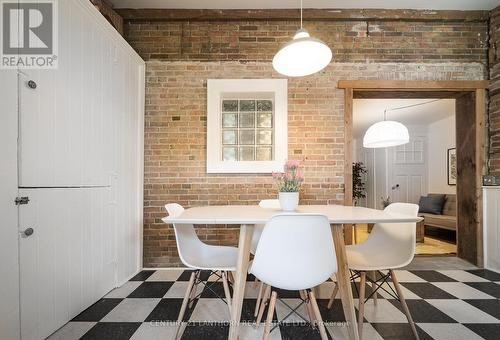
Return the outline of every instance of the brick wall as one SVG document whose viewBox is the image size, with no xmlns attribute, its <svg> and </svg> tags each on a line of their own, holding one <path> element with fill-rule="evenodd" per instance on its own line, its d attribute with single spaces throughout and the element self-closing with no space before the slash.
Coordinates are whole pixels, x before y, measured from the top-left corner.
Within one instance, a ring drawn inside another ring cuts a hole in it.
<svg viewBox="0 0 500 340">
<path fill-rule="evenodd" d="M 490 160 L 489 168 L 492 173 L 500 174 L 500 5 L 490 13 L 490 45 L 491 49 L 490 72 L 490 77 L 491 81 L 489 91 L 490 98 L 489 107 L 490 133 L 490 148 L 489 152 Z"/>
<path fill-rule="evenodd" d="M 297 28 L 297 21 L 194 21 L 160 22 L 130 21 L 125 23 L 125 37 L 146 61 L 145 182 L 144 266 L 175 266 L 179 264 L 173 228 L 160 222 L 166 214 L 162 205 L 168 202 L 177 202 L 185 206 L 213 204 L 254 204 L 261 199 L 275 197 L 278 192 L 268 175 L 206 175 L 206 80 L 212 78 L 271 78 L 280 77 L 272 68 L 270 61 L 281 44 L 289 40 Z M 366 23 L 342 21 L 306 21 L 305 26 L 312 34 L 328 43 L 334 54 L 334 62 L 323 71 L 313 76 L 288 80 L 289 158 L 303 161 L 306 182 L 301 193 L 301 203 L 341 203 L 343 199 L 343 91 L 336 89 L 338 79 L 474 80 L 486 78 L 487 22 L 425 22 L 383 21 L 370 23 L 370 34 L 366 35 Z M 199 226 L 198 233 L 205 242 L 216 244 L 236 244 L 239 229 L 231 225 L 219 228 Z"/>
<path fill-rule="evenodd" d="M 304 26 L 312 35 L 326 42 L 332 49 L 334 62 L 486 62 L 487 39 L 487 22 L 425 22 L 389 21 L 371 22 L 367 33 L 367 25 L 363 22 L 333 21 L 305 21 Z M 298 21 L 253 21 L 239 22 L 235 21 L 221 22 L 214 21 L 148 22 L 130 21 L 125 26 L 126 38 L 145 60 L 156 59 L 160 60 L 231 61 L 270 61 L 281 45 L 289 40 L 297 29 Z"/>
</svg>

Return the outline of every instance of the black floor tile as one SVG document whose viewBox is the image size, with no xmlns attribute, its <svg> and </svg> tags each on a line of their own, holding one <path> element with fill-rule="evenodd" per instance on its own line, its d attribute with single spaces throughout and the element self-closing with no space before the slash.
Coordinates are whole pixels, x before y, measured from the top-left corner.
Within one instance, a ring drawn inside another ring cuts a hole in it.
<svg viewBox="0 0 500 340">
<path fill-rule="evenodd" d="M 225 294 L 223 284 L 222 282 L 205 282 L 204 288 L 201 294 L 201 298 L 224 298 L 225 300 Z M 231 296 L 232 296 L 232 290 L 231 285 L 229 288 Z M 199 284 L 203 285 L 203 282 Z"/>
<path fill-rule="evenodd" d="M 106 298 L 98 301 L 88 308 L 75 317 L 72 321 L 98 322 L 120 303 L 124 299 L 116 298 Z"/>
<path fill-rule="evenodd" d="M 470 329 L 474 332 L 482 337 L 487 340 L 498 340 L 500 337 L 500 324 L 499 323 L 495 324 L 465 324 L 463 325 Z"/>
<path fill-rule="evenodd" d="M 377 332 L 386 340 L 405 340 L 414 339 L 413 333 L 409 324 L 399 323 L 373 323 L 372 325 Z M 430 336 L 417 326 L 417 331 L 421 340 L 434 340 Z"/>
<path fill-rule="evenodd" d="M 474 300 L 464 300 L 464 301 L 485 312 L 489 314 L 498 319 L 500 319 L 500 300 L 496 299 L 476 299 Z"/>
<path fill-rule="evenodd" d="M 299 291 L 293 291 L 281 289 L 278 289 L 274 287 L 272 287 L 272 291 L 276 291 L 278 298 L 284 299 L 287 298 L 300 298 L 300 294 Z"/>
<path fill-rule="evenodd" d="M 229 334 L 229 325 L 217 325 L 209 324 L 211 325 L 189 323 L 184 332 L 181 340 L 223 340 L 228 338 Z"/>
<path fill-rule="evenodd" d="M 242 307 L 242 311 L 240 320 L 243 322 L 254 322 L 256 319 L 255 315 L 254 317 L 255 309 L 256 299 L 244 299 Z M 262 316 L 262 321 L 260 322 L 265 322 L 267 315 L 268 310 L 267 305 Z M 275 310 L 273 317 L 273 322 L 277 322 L 278 321 L 276 312 Z"/>
<path fill-rule="evenodd" d="M 329 300 L 325 299 L 318 299 L 317 301 L 320 311 L 322 317 L 324 322 L 345 322 L 345 318 L 341 301 L 340 299 L 335 299 L 333 304 L 329 310 L 327 307 Z M 356 317 L 358 312 L 356 308 Z"/>
<path fill-rule="evenodd" d="M 192 270 L 185 270 L 180 276 L 177 280 L 178 281 L 189 281 L 190 279 L 191 273 L 194 271 Z M 206 282 L 210 276 L 211 272 L 211 271 L 206 270 L 202 270 L 200 276 L 200 280 Z"/>
<path fill-rule="evenodd" d="M 456 297 L 450 294 L 434 285 L 430 283 L 421 282 L 415 283 L 417 282 L 411 282 L 407 283 L 400 283 L 405 287 L 414 293 L 418 296 L 423 299 L 456 299 Z"/>
<path fill-rule="evenodd" d="M 174 283 L 172 282 L 143 282 L 140 286 L 135 289 L 127 298 L 162 298 Z"/>
<path fill-rule="evenodd" d="M 500 273 L 498 273 L 485 269 L 477 269 L 475 270 L 467 270 L 467 272 L 478 276 L 491 281 L 500 281 Z"/>
<path fill-rule="evenodd" d="M 447 315 L 424 300 L 406 300 L 411 315 L 415 323 L 456 323 L 456 321 Z M 386 300 L 391 303 L 403 313 L 404 311 L 400 302 L 392 299 L 393 300 Z"/>
<path fill-rule="evenodd" d="M 182 304 L 183 298 L 170 298 L 168 299 L 162 299 L 146 319 L 145 322 L 156 321 L 177 321 L 178 317 Z M 197 301 L 196 299 L 191 308 L 187 308 L 184 316 L 183 321 L 188 321 L 196 305 Z"/>
<path fill-rule="evenodd" d="M 464 284 L 466 284 L 487 294 L 496 298 L 500 298 L 500 285 L 493 282 L 467 282 Z"/>
<path fill-rule="evenodd" d="M 314 328 L 309 325 L 303 324 L 304 325 L 293 324 L 289 324 L 283 323 L 285 324 L 280 324 L 279 328 L 281 333 L 282 340 L 305 340 L 303 339 L 312 340 L 321 340 L 320 334 L 317 328 Z M 327 338 L 332 339 L 329 333 Z"/>
<path fill-rule="evenodd" d="M 102 323 L 98 323 L 87 332 L 84 336 L 79 339 L 83 340 L 126 340 L 130 338 L 140 326 L 142 324 L 139 322 L 104 322 Z"/>
<path fill-rule="evenodd" d="M 416 270 L 412 271 L 409 271 L 412 273 L 428 282 L 456 282 L 456 280 L 450 277 L 433 270 Z"/>
<path fill-rule="evenodd" d="M 156 270 L 143 270 L 130 279 L 130 281 L 144 281 L 150 277 L 155 271 Z"/>
</svg>

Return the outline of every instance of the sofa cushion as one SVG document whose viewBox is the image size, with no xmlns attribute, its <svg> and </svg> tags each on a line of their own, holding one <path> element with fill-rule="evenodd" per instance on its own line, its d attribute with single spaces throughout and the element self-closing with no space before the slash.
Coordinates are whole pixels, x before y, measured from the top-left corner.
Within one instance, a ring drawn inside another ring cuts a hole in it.
<svg viewBox="0 0 500 340">
<path fill-rule="evenodd" d="M 421 196 L 419 203 L 419 212 L 422 213 L 429 213 L 439 215 L 443 214 L 442 213 L 443 208 L 445 200 L 445 195 L 434 195 L 430 196 Z"/>
</svg>

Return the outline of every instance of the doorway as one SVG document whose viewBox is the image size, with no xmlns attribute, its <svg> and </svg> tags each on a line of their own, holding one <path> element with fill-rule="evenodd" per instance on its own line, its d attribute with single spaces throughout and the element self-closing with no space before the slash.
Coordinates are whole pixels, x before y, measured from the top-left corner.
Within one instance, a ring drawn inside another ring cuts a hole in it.
<svg viewBox="0 0 500 340">
<path fill-rule="evenodd" d="M 410 81 L 364 80 L 358 81 L 340 80 L 337 87 L 344 89 L 345 153 L 344 173 L 345 187 L 344 204 L 353 205 L 352 177 L 353 145 L 353 100 L 359 98 L 371 99 L 378 98 L 390 98 L 394 99 L 409 98 L 417 99 L 430 98 L 446 98 L 455 100 L 456 128 L 457 199 L 457 256 L 479 266 L 483 264 L 482 227 L 482 201 L 481 182 L 486 169 L 485 156 L 486 134 L 485 128 L 486 110 L 486 89 L 489 81 Z M 353 239 L 352 232 L 346 232 L 346 242 L 352 243 Z"/>
<path fill-rule="evenodd" d="M 434 209 L 420 211 L 425 220 L 417 225 L 416 255 L 456 255 L 456 184 L 451 182 L 448 177 L 447 154 L 449 150 L 455 150 L 456 145 L 455 130 L 455 99 L 440 98 L 404 99 L 391 99 L 353 98 L 353 107 L 353 175 L 361 175 L 362 181 L 354 181 L 354 204 L 370 208 L 383 209 L 386 204 L 397 202 L 419 204 L 420 200 L 437 199 L 441 204 L 438 211 Z M 384 119 L 404 124 L 409 133 L 409 142 L 399 146 L 379 148 L 368 148 L 363 145 L 364 136 L 369 127 L 378 122 Z M 354 243 L 363 243 L 371 231 L 372 225 L 358 225 L 354 226 Z"/>
</svg>

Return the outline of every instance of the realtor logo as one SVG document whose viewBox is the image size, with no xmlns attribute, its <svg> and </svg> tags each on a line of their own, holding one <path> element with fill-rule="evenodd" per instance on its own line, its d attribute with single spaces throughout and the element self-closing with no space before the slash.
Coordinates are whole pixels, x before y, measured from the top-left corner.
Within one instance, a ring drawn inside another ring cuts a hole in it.
<svg viewBox="0 0 500 340">
<path fill-rule="evenodd" d="M 2 35 L 1 68 L 39 68 L 37 69 L 57 68 L 57 0 L 1 0 Z"/>
</svg>

